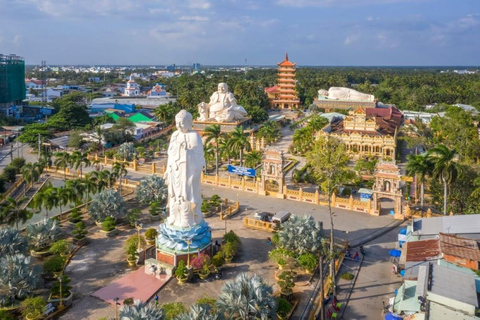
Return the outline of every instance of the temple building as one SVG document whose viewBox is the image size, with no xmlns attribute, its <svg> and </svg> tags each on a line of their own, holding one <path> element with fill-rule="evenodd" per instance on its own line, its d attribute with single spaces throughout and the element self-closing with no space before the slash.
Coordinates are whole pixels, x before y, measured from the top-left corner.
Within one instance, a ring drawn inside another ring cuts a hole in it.
<svg viewBox="0 0 480 320">
<path fill-rule="evenodd" d="M 277 85 L 273 87 L 265 89 L 270 99 L 272 108 L 289 109 L 294 109 L 298 108 L 300 100 L 299 101 L 295 86 L 296 80 L 295 81 L 296 64 L 291 62 L 288 58 L 288 54 L 286 54 L 285 60 L 278 64 Z"/>
<path fill-rule="evenodd" d="M 364 108 L 360 106 L 355 110 L 350 112 L 344 119 L 338 118 L 317 133 L 318 136 L 334 137 L 346 144 L 346 148 L 355 158 L 359 158 L 367 156 L 374 156 L 383 159 L 395 159 L 396 144 L 399 128 L 403 120 L 403 115 L 398 109 L 392 106 L 385 108 Z"/>
<path fill-rule="evenodd" d="M 127 96 L 136 96 L 140 95 L 140 89 L 138 85 L 135 81 L 131 75 L 130 78 L 124 91 L 124 95 Z"/>
</svg>

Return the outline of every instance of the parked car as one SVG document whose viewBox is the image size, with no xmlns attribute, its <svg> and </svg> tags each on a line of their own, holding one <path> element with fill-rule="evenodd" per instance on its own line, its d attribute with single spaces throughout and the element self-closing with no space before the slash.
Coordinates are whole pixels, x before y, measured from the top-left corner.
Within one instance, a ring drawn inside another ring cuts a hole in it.
<svg viewBox="0 0 480 320">
<path fill-rule="evenodd" d="M 282 223 L 288 220 L 291 214 L 290 212 L 284 211 L 279 211 L 271 218 L 272 222 Z"/>
<path fill-rule="evenodd" d="M 273 215 L 272 213 L 266 212 L 258 211 L 254 213 L 254 219 L 255 219 L 263 221 L 270 221 L 270 220 Z"/>
</svg>

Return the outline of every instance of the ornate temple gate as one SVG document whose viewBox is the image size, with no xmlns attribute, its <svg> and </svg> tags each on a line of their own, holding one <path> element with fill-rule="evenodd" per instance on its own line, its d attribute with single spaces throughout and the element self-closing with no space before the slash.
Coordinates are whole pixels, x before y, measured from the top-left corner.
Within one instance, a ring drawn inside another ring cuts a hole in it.
<svg viewBox="0 0 480 320">
<path fill-rule="evenodd" d="M 394 219 L 403 219 L 404 215 L 403 210 L 403 191 L 400 185 L 401 181 L 401 177 L 398 166 L 393 162 L 381 161 L 376 166 L 374 175 L 375 181 L 373 191 L 373 197 L 371 213 L 375 215 L 380 215 L 381 211 L 381 199 L 391 199 L 394 203 Z"/>
<path fill-rule="evenodd" d="M 268 195 L 283 199 L 284 197 L 283 191 L 285 183 L 283 170 L 284 164 L 284 159 L 283 152 L 277 150 L 272 148 L 267 148 L 264 152 L 262 161 L 261 180 L 259 187 L 259 194 L 264 195 Z"/>
</svg>

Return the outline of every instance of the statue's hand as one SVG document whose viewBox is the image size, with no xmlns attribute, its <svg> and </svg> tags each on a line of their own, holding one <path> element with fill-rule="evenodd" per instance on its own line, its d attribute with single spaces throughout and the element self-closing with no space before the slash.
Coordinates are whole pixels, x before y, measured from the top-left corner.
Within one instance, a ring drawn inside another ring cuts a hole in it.
<svg viewBox="0 0 480 320">
<path fill-rule="evenodd" d="M 164 176 L 163 174 L 163 178 L 165 182 L 165 184 L 169 185 L 168 184 L 168 180 L 169 176 L 168 171 L 165 171 Z"/>
</svg>

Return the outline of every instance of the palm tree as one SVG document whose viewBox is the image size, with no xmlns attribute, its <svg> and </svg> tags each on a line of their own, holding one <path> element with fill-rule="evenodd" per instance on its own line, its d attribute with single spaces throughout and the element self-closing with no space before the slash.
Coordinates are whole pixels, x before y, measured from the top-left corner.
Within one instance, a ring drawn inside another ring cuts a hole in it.
<svg viewBox="0 0 480 320">
<path fill-rule="evenodd" d="M 235 280 L 227 282 L 223 287 L 216 303 L 219 313 L 230 319 L 257 319 L 255 318 L 267 319 L 274 316 L 277 307 L 272 287 L 264 283 L 262 277 L 253 274 L 250 278 L 247 273 L 243 273 L 237 276 Z"/>
<path fill-rule="evenodd" d="M 205 171 L 206 171 L 209 164 L 215 160 L 215 151 L 212 144 L 206 144 L 204 147 L 204 156 L 206 164 L 205 167 Z"/>
<path fill-rule="evenodd" d="M 71 201 L 75 203 L 76 204 L 82 200 L 85 193 L 85 187 L 82 179 L 76 179 L 74 180 L 70 180 L 66 181 L 65 185 L 65 189 L 66 188 L 70 189 L 71 199 Z"/>
<path fill-rule="evenodd" d="M 205 128 L 204 135 L 205 139 L 206 137 L 205 144 L 207 144 L 213 140 L 213 142 L 215 146 L 215 156 L 216 170 L 216 174 L 218 177 L 219 171 L 219 167 L 218 169 L 219 161 L 219 141 L 223 134 L 222 134 L 220 125 L 212 125 Z"/>
<path fill-rule="evenodd" d="M 222 157 L 227 157 L 227 162 L 230 166 L 232 153 L 230 136 L 229 135 L 224 135 L 220 140 L 219 142 L 219 146 Z"/>
<path fill-rule="evenodd" d="M 54 163 L 57 168 L 62 168 L 64 171 L 64 179 L 66 182 L 66 170 L 68 166 L 70 163 L 70 155 L 66 152 L 58 152 L 56 153 L 55 154 L 55 158 L 56 156 Z"/>
<path fill-rule="evenodd" d="M 246 155 L 245 164 L 246 167 L 255 168 L 262 162 L 262 156 L 263 156 L 261 152 L 254 150 Z"/>
<path fill-rule="evenodd" d="M 33 182 L 35 179 L 36 172 L 32 163 L 27 163 L 22 167 L 21 172 L 23 180 L 26 182 L 26 186 L 25 186 L 23 195 L 25 196 L 28 186 L 32 184 L 33 186 Z"/>
<path fill-rule="evenodd" d="M 443 183 L 444 187 L 444 215 L 448 214 L 447 213 L 447 203 L 448 185 L 454 182 L 458 177 L 461 173 L 462 170 L 460 166 L 457 161 L 458 159 L 458 155 L 455 149 L 450 149 L 444 145 L 440 144 L 430 149 L 427 154 L 430 160 L 433 165 L 433 177 L 439 179 Z"/>
<path fill-rule="evenodd" d="M 232 132 L 231 143 L 231 148 L 235 151 L 239 153 L 240 166 L 244 165 L 243 164 L 243 152 L 245 151 L 249 151 L 251 150 L 251 146 L 249 140 L 247 136 L 244 132 L 243 127 L 236 127 L 234 131 Z"/>
<path fill-rule="evenodd" d="M 38 210 L 45 208 L 46 212 L 45 218 L 46 217 L 47 219 L 49 215 L 49 211 L 58 204 L 58 197 L 55 188 L 51 186 L 48 187 L 43 189 L 37 192 L 33 198 L 32 203 L 31 201 L 30 206 Z"/>
<path fill-rule="evenodd" d="M 278 123 L 273 121 L 267 121 L 258 131 L 258 137 L 263 138 L 264 138 L 266 143 L 269 144 L 277 140 L 281 136 Z"/>
<path fill-rule="evenodd" d="M 421 186 L 421 206 L 423 209 L 424 203 L 424 184 L 426 180 L 427 175 L 431 174 L 432 170 L 432 164 L 428 155 L 427 154 L 413 155 L 414 154 L 407 156 L 407 162 L 406 167 L 407 173 L 411 176 L 416 176 L 418 181 Z"/>
<path fill-rule="evenodd" d="M 86 196 L 85 205 L 88 212 L 88 206 L 90 199 L 90 194 L 95 193 L 98 189 L 98 181 L 96 177 L 96 176 L 91 173 L 86 173 L 83 179 L 82 178 L 83 182 L 84 188 L 86 192 Z"/>
<path fill-rule="evenodd" d="M 122 177 L 126 176 L 128 174 L 128 170 L 126 168 L 128 164 L 128 162 L 114 162 L 112 170 L 118 178 L 119 180 L 119 191 L 121 191 L 121 189 Z"/>
<path fill-rule="evenodd" d="M 120 311 L 119 315 L 119 319 L 126 320 L 165 320 L 165 313 L 164 309 L 158 308 L 152 304 L 148 304 L 144 303 L 139 300 L 135 300 L 135 303 L 132 305 L 123 305 Z"/>
<path fill-rule="evenodd" d="M 23 207 L 23 202 L 27 199 L 24 197 L 17 201 L 12 197 L 8 197 L 1 205 L 0 218 L 0 223 L 5 223 L 11 226 L 15 225 L 18 231 L 18 226 L 19 222 L 24 223 L 32 217 L 33 213 Z"/>
<path fill-rule="evenodd" d="M 63 206 L 67 205 L 71 200 L 72 198 L 72 190 L 71 188 L 63 187 L 58 187 L 60 188 L 56 188 L 56 194 L 58 198 L 58 202 L 57 202 L 60 208 L 60 215 L 64 214 L 63 213 Z"/>
<path fill-rule="evenodd" d="M 80 168 L 80 175 L 82 178 L 83 174 L 83 166 L 87 167 L 91 165 L 91 161 L 88 158 L 88 153 L 86 152 L 74 151 L 71 156 L 72 160 L 72 167 L 76 169 Z"/>
</svg>

